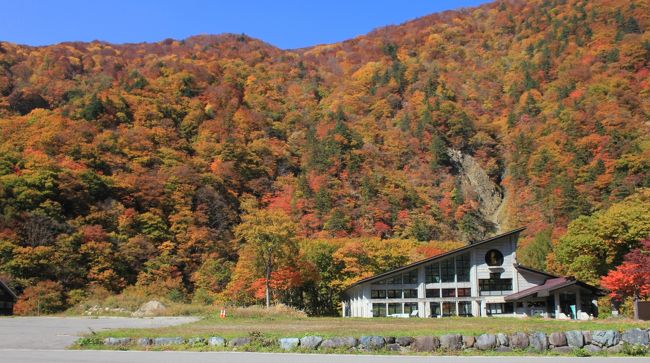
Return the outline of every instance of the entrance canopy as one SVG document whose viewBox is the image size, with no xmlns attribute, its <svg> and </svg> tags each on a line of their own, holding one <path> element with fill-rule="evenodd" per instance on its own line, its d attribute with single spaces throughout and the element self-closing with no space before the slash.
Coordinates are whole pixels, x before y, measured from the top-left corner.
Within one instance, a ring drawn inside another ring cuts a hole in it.
<svg viewBox="0 0 650 363">
<path fill-rule="evenodd" d="M 598 288 L 576 280 L 572 277 L 558 277 L 546 280 L 544 284 L 526 289 L 516 293 L 506 296 L 504 301 L 513 302 L 526 298 L 543 297 L 547 297 L 558 290 L 567 288 L 573 286 L 581 287 L 590 291 L 595 295 L 604 295 L 604 292 Z"/>
</svg>

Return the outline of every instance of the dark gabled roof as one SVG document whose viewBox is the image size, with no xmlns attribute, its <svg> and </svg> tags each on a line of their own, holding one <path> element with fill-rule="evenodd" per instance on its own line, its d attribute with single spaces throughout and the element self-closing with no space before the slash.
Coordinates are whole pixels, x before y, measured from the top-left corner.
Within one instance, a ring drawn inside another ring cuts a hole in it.
<svg viewBox="0 0 650 363">
<path fill-rule="evenodd" d="M 576 280 L 572 277 L 557 277 L 546 280 L 544 284 L 532 287 L 504 297 L 505 301 L 515 301 L 538 293 L 544 291 L 548 291 L 549 293 L 556 290 L 573 285 L 577 285 L 586 289 L 591 290 L 597 294 L 603 294 L 602 290 L 598 288 Z"/>
<path fill-rule="evenodd" d="M 412 263 L 396 269 L 372 276 L 358 281 L 349 286 L 346 290 L 363 283 L 376 280 L 388 276 L 397 272 L 403 271 L 417 266 L 443 258 L 466 250 L 495 240 L 506 236 L 518 233 L 526 229 L 524 226 L 516 229 L 500 234 L 478 242 L 472 243 L 462 247 L 437 255 Z"/>
<path fill-rule="evenodd" d="M 525 266 L 521 265 L 517 263 L 516 265 L 515 263 L 515 267 L 517 270 L 529 272 L 544 276 L 548 278 L 555 278 L 560 277 L 540 270 Z"/>
<path fill-rule="evenodd" d="M 0 281 L 0 289 L 2 289 L 6 291 L 15 299 L 17 299 L 17 296 L 14 291 L 10 288 L 1 280 Z"/>
</svg>

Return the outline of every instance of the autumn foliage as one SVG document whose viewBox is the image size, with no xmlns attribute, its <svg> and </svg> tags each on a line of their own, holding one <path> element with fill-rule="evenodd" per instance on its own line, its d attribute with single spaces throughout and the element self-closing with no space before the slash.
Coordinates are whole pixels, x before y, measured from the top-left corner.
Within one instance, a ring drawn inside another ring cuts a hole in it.
<svg viewBox="0 0 650 363">
<path fill-rule="evenodd" d="M 601 279 L 601 285 L 610 291 L 610 296 L 616 300 L 621 301 L 626 298 L 641 299 L 647 299 L 650 295 L 650 239 L 646 239 L 642 243 L 640 247 L 632 251 L 625 256 L 625 261 L 614 269 Z"/>
<path fill-rule="evenodd" d="M 17 315 L 35 315 L 56 313 L 64 309 L 65 305 L 65 297 L 63 287 L 60 282 L 46 281 L 42 281 L 33 286 L 26 288 L 14 306 L 14 313 Z"/>
<path fill-rule="evenodd" d="M 58 281 L 65 292 L 100 288 L 115 294 L 134 286 L 179 300 L 228 301 L 238 304 L 259 304 L 260 264 L 241 227 L 248 197 L 254 199 L 262 212 L 284 215 L 300 248 L 291 248 L 292 262 L 280 261 L 271 272 L 272 297 L 317 314 L 334 314 L 339 292 L 353 280 L 449 249 L 443 241 L 478 240 L 500 228 L 528 226 L 521 243 L 523 262 L 597 281 L 646 235 L 626 234 L 623 239 L 602 232 L 609 226 L 601 215 L 608 209 L 626 221 L 635 215 L 616 212 L 617 205 L 641 196 L 650 184 L 650 102 L 650 21 L 647 3 L 616 0 L 498 1 L 477 7 L 426 16 L 401 25 L 382 28 L 346 42 L 285 51 L 244 35 L 193 36 L 187 39 L 125 45 L 73 42 L 35 48 L 0 41 L 0 273 L 10 275 L 21 293 L 43 281 Z M 467 185 L 462 169 L 448 154 L 450 148 L 471 156 L 505 197 L 497 216 L 482 211 L 480 191 Z M 575 251 L 597 253 L 598 262 Z M 594 235 L 596 242 L 579 246 Z"/>
</svg>

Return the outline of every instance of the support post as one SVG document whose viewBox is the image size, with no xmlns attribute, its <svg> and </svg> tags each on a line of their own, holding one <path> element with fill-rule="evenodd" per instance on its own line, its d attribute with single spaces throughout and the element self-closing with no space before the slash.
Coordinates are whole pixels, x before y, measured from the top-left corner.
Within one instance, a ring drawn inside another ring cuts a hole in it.
<svg viewBox="0 0 650 363">
<path fill-rule="evenodd" d="M 580 320 L 581 318 L 581 293 L 580 289 L 578 289 L 575 295 L 576 297 L 576 320 Z"/>
<path fill-rule="evenodd" d="M 555 319 L 559 319 L 561 311 L 560 302 L 560 295 L 558 291 L 557 291 L 555 292 L 554 293 L 555 314 Z"/>
</svg>

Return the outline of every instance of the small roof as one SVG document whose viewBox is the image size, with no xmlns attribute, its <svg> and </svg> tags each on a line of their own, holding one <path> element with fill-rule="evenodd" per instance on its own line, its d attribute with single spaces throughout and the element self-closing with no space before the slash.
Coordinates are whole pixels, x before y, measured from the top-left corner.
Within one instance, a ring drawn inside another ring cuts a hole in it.
<svg viewBox="0 0 650 363">
<path fill-rule="evenodd" d="M 576 280 L 572 277 L 557 277 L 546 280 L 544 284 L 529 288 L 505 297 L 505 301 L 514 301 L 531 296 L 543 291 L 552 292 L 559 289 L 574 285 L 577 285 L 586 289 L 592 290 L 598 294 L 602 294 L 602 291 L 598 288 Z"/>
<path fill-rule="evenodd" d="M 17 296 L 14 291 L 10 288 L 1 280 L 0 281 L 0 289 L 2 289 L 6 291 L 15 299 L 17 299 Z"/>
<path fill-rule="evenodd" d="M 495 240 L 506 236 L 518 233 L 526 229 L 524 226 L 504 233 L 496 235 L 487 239 L 474 243 L 470 243 L 465 246 L 434 256 L 415 262 L 393 270 L 362 279 L 354 283 L 347 288 L 346 291 L 353 287 L 366 282 L 377 280 L 390 275 L 394 273 L 410 269 L 411 268 L 449 256 L 466 250 Z"/>
<path fill-rule="evenodd" d="M 525 266 L 518 263 L 515 263 L 515 268 L 520 271 L 524 271 L 544 276 L 548 278 L 555 278 L 560 277 L 544 271 Z"/>
</svg>

